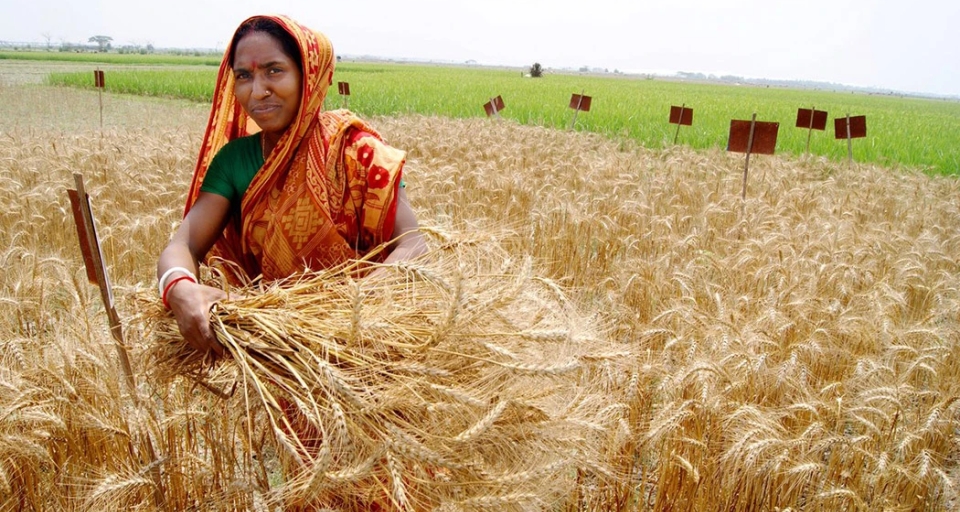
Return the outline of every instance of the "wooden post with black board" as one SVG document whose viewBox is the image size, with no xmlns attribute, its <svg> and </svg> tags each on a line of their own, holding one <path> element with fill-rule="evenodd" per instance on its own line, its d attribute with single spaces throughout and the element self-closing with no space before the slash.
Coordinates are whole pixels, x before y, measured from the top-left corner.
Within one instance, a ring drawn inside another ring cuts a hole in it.
<svg viewBox="0 0 960 512">
<path fill-rule="evenodd" d="M 103 127 L 103 110 L 102 93 L 105 87 L 105 82 L 104 71 L 97 69 L 94 72 L 94 76 L 95 88 L 97 88 L 99 97 L 99 103 L 100 125 L 101 131 Z"/>
<path fill-rule="evenodd" d="M 350 86 L 348 82 L 339 81 L 338 84 L 338 92 L 343 99 L 343 108 L 349 108 L 349 102 L 348 102 L 350 94 Z"/>
<path fill-rule="evenodd" d="M 486 113 L 487 117 L 494 117 L 499 119 L 499 112 L 503 110 L 505 106 L 501 95 L 498 96 L 489 100 L 483 107 Z"/>
<path fill-rule="evenodd" d="M 835 139 L 846 139 L 848 147 L 848 162 L 853 163 L 852 146 L 852 139 L 857 138 L 862 138 L 866 137 L 867 132 L 865 115 L 851 117 L 848 113 L 845 118 L 835 118 Z"/>
<path fill-rule="evenodd" d="M 806 146 L 806 153 L 809 154 L 811 137 L 813 130 L 825 131 L 827 122 L 828 115 L 826 111 L 819 111 L 813 107 L 810 109 L 799 108 L 797 116 L 796 127 L 801 128 L 808 129 L 808 134 Z"/>
<path fill-rule="evenodd" d="M 68 190 L 88 280 L 99 287 L 102 300 L 106 309 L 111 334 L 114 339 L 121 367 L 134 400 L 138 399 L 135 390 L 135 383 L 128 355 L 125 348 L 121 323 L 115 307 L 112 289 L 97 235 L 96 227 L 89 198 L 85 191 L 82 174 L 73 174 L 77 190 Z"/>
<path fill-rule="evenodd" d="M 112 288 L 98 237 L 90 199 L 86 192 L 81 174 L 74 174 L 74 178 L 76 189 L 67 189 L 75 221 L 87 278 L 93 284 L 98 285 L 107 314 L 111 335 L 114 339 L 119 361 L 131 398 L 138 409 L 140 404 L 129 356 L 125 347 L 121 323 L 115 306 Z M 149 471 L 155 482 L 154 497 L 157 505 L 164 509 L 164 488 L 160 473 L 161 460 L 157 458 L 150 436 L 146 436 L 144 440 L 149 454 Z"/>
<path fill-rule="evenodd" d="M 693 109 L 687 108 L 684 103 L 680 107 L 672 106 L 671 107 L 669 118 L 669 123 L 673 124 L 677 124 L 677 127 L 674 140 L 674 144 L 677 144 L 680 128 L 682 125 L 691 126 L 693 119 Z"/>
<path fill-rule="evenodd" d="M 580 94 L 572 94 L 569 107 L 575 111 L 571 124 L 570 129 L 574 129 L 578 112 L 582 111 L 587 112 L 591 109 L 592 97 L 583 95 L 583 90 Z"/>
<path fill-rule="evenodd" d="M 745 153 L 746 157 L 743 174 L 742 199 L 746 197 L 748 171 L 751 154 L 774 154 L 778 133 L 779 123 L 773 122 L 757 122 L 755 112 L 750 121 L 742 120 L 732 120 L 730 130 L 727 151 Z"/>
</svg>

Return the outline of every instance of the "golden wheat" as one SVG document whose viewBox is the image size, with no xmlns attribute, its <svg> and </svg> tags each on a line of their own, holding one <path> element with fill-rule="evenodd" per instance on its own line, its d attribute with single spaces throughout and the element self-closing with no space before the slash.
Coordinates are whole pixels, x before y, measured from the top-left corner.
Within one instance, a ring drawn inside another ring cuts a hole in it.
<svg viewBox="0 0 960 512">
<path fill-rule="evenodd" d="M 356 282 L 354 265 L 301 275 L 271 285 L 259 284 L 238 291 L 244 298 L 219 304 L 214 322 L 218 336 L 231 358 L 220 364 L 235 367 L 206 369 L 207 362 L 183 343 L 172 317 L 159 306 L 153 289 L 139 293 L 144 321 L 157 338 L 151 345 L 152 382 L 167 382 L 188 374 L 206 381 L 209 387 L 243 389 L 265 413 L 279 448 L 296 462 L 287 473 L 301 483 L 275 490 L 288 503 L 301 502 L 330 507 L 379 501 L 387 506 L 421 511 L 445 504 L 464 508 L 497 502 L 508 509 L 519 491 L 554 503 L 571 484 L 572 468 L 612 476 L 597 456 L 608 426 L 615 424 L 625 407 L 608 406 L 609 395 L 581 375 L 605 363 L 623 367 L 629 354 L 616 351 L 569 307 L 554 301 L 555 290 L 529 274 L 531 267 L 521 263 L 513 273 L 506 267 L 509 256 L 490 242 L 452 245 L 402 266 L 387 266 L 373 282 Z M 405 370 L 410 362 L 443 371 L 412 376 Z M 391 492 L 381 497 L 371 493 L 386 475 Z M 226 384 L 215 378 L 226 371 L 240 381 Z M 328 480 L 327 475 L 352 475 Z M 551 336 L 530 336 L 543 331 Z"/>
<path fill-rule="evenodd" d="M 475 454 L 505 466 L 483 474 L 484 488 L 440 508 L 636 510 L 941 510 L 956 507 L 957 433 L 960 389 L 960 185 L 956 180 L 815 159 L 756 158 L 746 201 L 740 201 L 742 157 L 677 147 L 655 152 L 589 135 L 477 120 L 406 117 L 373 120 L 392 144 L 409 150 L 407 189 L 420 220 L 438 233 L 433 245 L 439 251 L 488 239 L 491 225 L 513 232 L 502 239 L 510 264 L 487 269 L 492 276 L 525 275 L 560 284 L 550 296 L 545 283 L 526 295 L 529 278 L 505 284 L 506 303 L 447 277 L 434 293 L 452 300 L 432 309 L 433 329 L 401 334 L 375 347 L 379 354 L 445 345 L 456 331 L 514 301 L 582 310 L 584 327 L 610 326 L 592 335 L 633 355 L 613 363 L 561 353 L 555 359 L 499 367 L 502 376 L 525 369 L 524 379 L 582 378 L 584 410 L 553 403 L 557 412 L 594 416 L 566 435 L 544 430 L 556 448 L 603 440 L 593 459 L 569 467 L 543 457 L 510 467 L 513 454 L 492 450 Z M 205 113 L 176 104 L 148 103 L 149 116 L 121 115 L 101 133 L 76 111 L 89 111 L 97 96 L 78 92 L 56 102 L 50 89 L 0 86 L 0 110 L 5 114 L 0 146 L 0 510 L 265 509 L 285 498 L 346 488 L 370 493 L 335 505 L 340 509 L 362 509 L 372 498 L 390 496 L 390 506 L 422 503 L 426 485 L 465 471 L 419 430 L 401 423 L 379 450 L 351 450 L 352 414 L 361 406 L 382 415 L 385 403 L 416 407 L 411 393 L 371 394 L 337 366 L 316 366 L 337 406 L 323 409 L 332 462 L 326 471 L 290 478 L 280 469 L 292 452 L 280 445 L 269 414 L 243 370 L 227 365 L 166 381 L 148 379 L 150 336 L 136 327 L 133 303 L 120 304 L 137 377 L 140 409 L 123 387 L 99 299 L 84 275 L 65 192 L 74 171 L 85 174 L 111 275 L 120 295 L 152 285 L 156 257 L 177 224 Z M 510 437 L 494 428 L 508 420 L 530 421 L 534 408 L 500 404 L 489 392 L 503 383 L 492 380 L 464 390 L 453 377 L 460 370 L 407 359 L 390 368 L 398 382 L 425 382 L 417 390 L 436 404 L 430 415 L 443 419 L 447 410 L 473 410 L 445 433 L 456 443 Z M 491 320 L 499 327 L 471 346 L 492 361 L 524 361 L 531 354 L 496 336 L 511 332 L 530 346 L 563 341 L 556 328 L 538 328 L 502 311 Z M 358 290 L 345 288 L 337 302 L 339 339 L 361 341 L 368 329 L 386 336 L 395 327 L 378 321 Z M 535 483 L 558 473 L 573 483 L 560 495 L 536 495 Z M 436 270 L 410 266 L 410 283 L 440 282 Z M 452 466 L 429 474 L 426 461 Z M 150 475 L 153 467 L 162 469 L 159 485 Z M 602 391 L 602 405 L 586 399 Z M 57 113 L 36 105 L 57 103 Z"/>
</svg>

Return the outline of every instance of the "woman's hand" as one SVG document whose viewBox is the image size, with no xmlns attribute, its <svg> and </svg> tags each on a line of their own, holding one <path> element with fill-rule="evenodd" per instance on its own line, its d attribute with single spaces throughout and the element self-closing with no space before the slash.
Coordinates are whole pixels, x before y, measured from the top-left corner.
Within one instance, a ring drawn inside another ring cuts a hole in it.
<svg viewBox="0 0 960 512">
<path fill-rule="evenodd" d="M 183 269 L 194 275 L 198 273 L 199 262 L 208 252 L 222 232 L 229 219 L 230 202 L 227 198 L 211 193 L 202 192 L 161 254 L 158 261 L 157 274 L 158 280 L 171 269 Z M 215 302 L 228 296 L 223 290 L 197 284 L 185 279 L 177 282 L 166 293 L 166 300 L 176 319 L 182 336 L 192 346 L 205 354 L 210 350 L 221 356 L 224 350 L 216 340 L 209 319 L 210 309 Z"/>
<path fill-rule="evenodd" d="M 223 348 L 217 340 L 210 321 L 210 311 L 214 303 L 228 297 L 226 292 L 217 288 L 194 283 L 188 280 L 184 280 L 177 283 L 168 291 L 167 298 L 170 308 L 176 318 L 181 335 L 192 347 L 202 353 L 206 353 L 211 350 L 219 356 L 223 355 Z"/>
</svg>

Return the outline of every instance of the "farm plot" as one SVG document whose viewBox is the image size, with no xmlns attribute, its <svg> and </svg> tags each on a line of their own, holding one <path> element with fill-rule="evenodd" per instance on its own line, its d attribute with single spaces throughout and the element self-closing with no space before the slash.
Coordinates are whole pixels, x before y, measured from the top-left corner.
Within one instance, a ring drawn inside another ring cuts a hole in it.
<svg viewBox="0 0 960 512">
<path fill-rule="evenodd" d="M 811 90 L 801 90 L 640 79 L 636 77 L 553 74 L 537 79 L 523 78 L 518 70 L 363 63 L 350 62 L 338 65 L 334 82 L 345 81 L 351 84 L 350 98 L 339 97 L 334 86 L 326 104 L 329 109 L 347 106 L 365 116 L 418 114 L 462 118 L 483 117 L 482 105 L 499 94 L 507 105 L 501 116 L 523 124 L 568 129 L 574 116 L 568 106 L 572 93 L 589 95 L 594 99 L 591 111 L 577 117 L 576 129 L 605 135 L 616 140 L 631 140 L 652 149 L 672 146 L 676 130 L 667 122 L 670 106 L 684 104 L 695 111 L 693 126 L 681 131 L 679 143 L 696 149 L 725 148 L 731 119 L 750 119 L 755 112 L 760 120 L 781 123 L 777 151 L 798 157 L 806 151 L 808 132 L 794 127 L 798 108 L 815 108 L 829 112 L 831 123 L 827 132 L 814 132 L 809 153 L 839 162 L 847 158 L 847 144 L 834 138 L 832 119 L 852 114 L 868 116 L 867 138 L 855 142 L 852 153 L 857 162 L 874 163 L 891 168 L 917 168 L 933 174 L 958 174 L 960 166 L 960 102 Z M 205 103 L 210 101 L 216 70 L 196 66 L 135 71 L 117 68 L 107 81 L 108 91 L 193 99 Z M 49 83 L 87 87 L 92 87 L 91 73 L 53 74 Z"/>
<path fill-rule="evenodd" d="M 529 258 L 534 272 L 552 283 L 606 340 L 623 348 L 625 367 L 598 380 L 585 380 L 585 393 L 602 390 L 616 416 L 594 432 L 605 443 L 588 471 L 571 475 L 569 494 L 534 497 L 509 492 L 512 479 L 486 499 L 446 504 L 449 509 L 479 508 L 569 510 L 760 510 L 764 509 L 935 510 L 955 507 L 960 349 L 960 184 L 954 179 L 812 158 L 756 157 L 746 202 L 739 199 L 742 159 L 717 150 L 649 149 L 591 134 L 486 120 L 406 115 L 372 119 L 392 144 L 408 150 L 407 191 L 423 224 L 465 241 L 497 235 L 510 258 Z M 134 301 L 123 301 L 142 409 L 135 408 L 121 381 L 102 310 L 83 272 L 65 192 L 75 171 L 85 174 L 97 213 L 107 263 L 120 298 L 153 287 L 155 259 L 179 220 L 204 117 L 185 112 L 175 127 L 149 117 L 140 131 L 57 125 L 63 113 L 49 113 L 48 128 L 5 126 L 0 144 L 0 356 L 0 509 L 154 510 L 157 485 L 174 508 L 255 509 L 268 507 L 286 480 L 275 470 L 278 448 L 269 436 L 248 436 L 242 397 L 225 400 L 187 380 L 161 385 L 148 377 L 151 334 L 143 329 Z M 23 101 L 52 101 L 61 89 L 0 87 L 0 111 Z M 161 481 L 150 477 L 159 465 Z"/>
</svg>

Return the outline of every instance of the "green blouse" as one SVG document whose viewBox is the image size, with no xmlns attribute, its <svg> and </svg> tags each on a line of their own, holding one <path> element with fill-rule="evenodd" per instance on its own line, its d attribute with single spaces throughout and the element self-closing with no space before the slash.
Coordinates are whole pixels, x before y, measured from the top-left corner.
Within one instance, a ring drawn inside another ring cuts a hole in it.
<svg viewBox="0 0 960 512">
<path fill-rule="evenodd" d="M 232 209 L 239 211 L 242 198 L 254 177 L 264 163 L 260 138 L 260 133 L 232 140 L 219 150 L 212 160 L 201 187 L 201 192 L 209 192 L 225 197 L 230 201 Z"/>
</svg>

